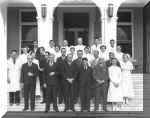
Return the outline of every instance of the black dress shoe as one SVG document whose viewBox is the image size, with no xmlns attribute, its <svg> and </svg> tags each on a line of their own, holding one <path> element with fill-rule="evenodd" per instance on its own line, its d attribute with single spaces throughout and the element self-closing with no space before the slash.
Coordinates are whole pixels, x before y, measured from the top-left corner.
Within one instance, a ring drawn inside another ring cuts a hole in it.
<svg viewBox="0 0 150 118">
<path fill-rule="evenodd" d="M 31 111 L 34 111 L 34 108 L 32 108 Z"/>
<path fill-rule="evenodd" d="M 46 108 L 45 113 L 48 113 L 49 110 L 47 109 Z"/>
<path fill-rule="evenodd" d="M 43 101 L 39 103 L 41 103 L 42 104 L 47 102 Z"/>
<path fill-rule="evenodd" d="M 65 108 L 64 112 L 66 112 L 70 109 Z"/>
<path fill-rule="evenodd" d="M 71 112 L 75 112 L 75 109 L 74 108 L 70 109 L 73 111 Z"/>
<path fill-rule="evenodd" d="M 23 111 L 26 111 L 30 108 L 24 108 Z"/>
</svg>

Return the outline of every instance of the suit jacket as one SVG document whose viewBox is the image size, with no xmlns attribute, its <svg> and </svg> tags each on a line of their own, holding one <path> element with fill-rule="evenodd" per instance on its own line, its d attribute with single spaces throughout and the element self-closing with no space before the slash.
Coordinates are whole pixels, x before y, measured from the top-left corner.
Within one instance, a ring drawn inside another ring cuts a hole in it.
<svg viewBox="0 0 150 118">
<path fill-rule="evenodd" d="M 36 78 L 38 75 L 38 65 L 34 63 L 33 62 L 31 66 L 28 65 L 28 63 L 24 63 L 26 64 L 23 64 L 21 71 L 21 81 L 22 83 L 27 84 L 31 83 L 36 84 Z M 33 76 L 28 76 L 29 71 L 30 72 L 33 73 Z"/>
<path fill-rule="evenodd" d="M 74 66 L 73 62 L 69 65 L 67 61 L 65 61 L 63 67 L 63 77 L 66 81 L 66 79 L 71 78 L 76 79 L 77 73 L 77 72 Z"/>
<path fill-rule="evenodd" d="M 92 68 L 88 66 L 86 70 L 85 71 L 84 66 L 81 66 L 80 69 L 79 77 L 79 81 L 80 87 L 87 87 L 92 88 L 93 84 L 92 85 L 93 81 L 93 72 Z"/>
<path fill-rule="evenodd" d="M 52 63 L 54 64 L 50 66 L 48 63 L 45 67 L 44 74 L 44 83 L 46 83 L 48 85 L 57 85 L 57 76 L 58 72 L 56 63 Z M 51 76 L 50 74 L 51 72 L 55 72 L 55 74 Z"/>
<path fill-rule="evenodd" d="M 82 59 L 80 60 L 81 59 L 77 59 L 73 61 L 73 65 L 75 70 L 76 70 L 76 75 L 77 73 L 76 78 L 77 81 L 79 79 L 79 75 L 80 69 L 82 65 Z"/>
<path fill-rule="evenodd" d="M 108 84 L 109 77 L 108 72 L 108 68 L 106 66 L 102 67 L 98 64 L 95 66 L 94 65 L 93 72 L 93 78 L 95 79 L 97 84 L 96 85 L 96 86 L 100 84 L 97 82 L 97 80 L 104 80 L 104 84 Z"/>
</svg>

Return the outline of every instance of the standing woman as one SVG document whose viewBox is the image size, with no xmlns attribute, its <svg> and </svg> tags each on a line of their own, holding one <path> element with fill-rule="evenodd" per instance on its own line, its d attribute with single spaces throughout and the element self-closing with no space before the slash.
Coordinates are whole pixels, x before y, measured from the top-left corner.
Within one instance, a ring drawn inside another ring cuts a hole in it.
<svg viewBox="0 0 150 118">
<path fill-rule="evenodd" d="M 121 73 L 121 69 L 118 65 L 117 67 L 117 59 L 115 58 L 112 59 L 112 64 L 108 69 L 110 81 L 108 93 L 108 97 L 107 101 L 111 103 L 112 103 L 113 111 L 118 111 L 121 106 L 122 101 L 123 103 L 122 89 L 121 80 L 122 82 Z"/>
<path fill-rule="evenodd" d="M 39 74 L 40 86 L 42 91 L 43 97 L 43 101 L 40 103 L 45 103 L 46 97 L 46 88 L 42 85 L 44 85 L 44 80 L 43 75 L 44 77 L 43 73 L 44 75 L 45 61 L 46 63 L 45 54 L 45 48 L 43 47 L 39 47 L 37 50 L 36 54 L 36 58 L 39 62 Z"/>
<path fill-rule="evenodd" d="M 130 55 L 126 54 L 124 54 L 123 57 L 123 61 L 121 62 L 122 76 L 122 82 L 123 92 L 123 96 L 125 104 L 129 101 L 128 100 L 132 99 L 134 96 L 133 86 L 133 82 L 131 76 L 131 72 L 133 69 L 133 65 L 131 61 L 130 60 Z"/>
</svg>

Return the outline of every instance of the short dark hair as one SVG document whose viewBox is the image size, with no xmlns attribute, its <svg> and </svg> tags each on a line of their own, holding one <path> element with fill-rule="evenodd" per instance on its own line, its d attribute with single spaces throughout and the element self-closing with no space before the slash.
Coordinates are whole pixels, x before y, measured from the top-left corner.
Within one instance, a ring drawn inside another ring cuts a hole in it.
<svg viewBox="0 0 150 118">
<path fill-rule="evenodd" d="M 82 58 L 82 61 L 88 61 L 88 59 L 86 58 Z"/>
<path fill-rule="evenodd" d="M 10 51 L 12 52 L 10 53 L 15 52 L 17 53 L 17 50 L 14 49 Z"/>
<path fill-rule="evenodd" d="M 106 50 L 106 45 L 102 45 L 101 44 L 100 49 L 104 47 Z"/>
</svg>

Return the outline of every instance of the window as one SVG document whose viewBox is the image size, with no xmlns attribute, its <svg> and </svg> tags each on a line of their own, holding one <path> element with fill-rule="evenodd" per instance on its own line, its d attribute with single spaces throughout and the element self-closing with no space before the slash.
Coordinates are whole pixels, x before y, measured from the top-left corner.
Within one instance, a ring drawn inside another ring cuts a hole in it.
<svg viewBox="0 0 150 118">
<path fill-rule="evenodd" d="M 20 10 L 20 21 L 21 31 L 20 29 L 21 35 L 21 49 L 25 46 L 27 46 L 31 49 L 29 50 L 33 50 L 36 46 L 37 48 L 37 22 L 36 17 L 37 15 L 35 10 L 33 9 L 22 9 L 24 10 Z"/>
<path fill-rule="evenodd" d="M 123 11 L 119 11 L 117 15 L 118 15 L 118 19 L 117 32 L 117 44 L 122 46 L 122 51 L 125 53 L 130 53 L 128 54 L 133 55 L 132 52 L 132 34 L 133 30 L 132 29 L 133 25 L 132 18 L 132 11 L 128 11 L 124 10 Z"/>
</svg>

